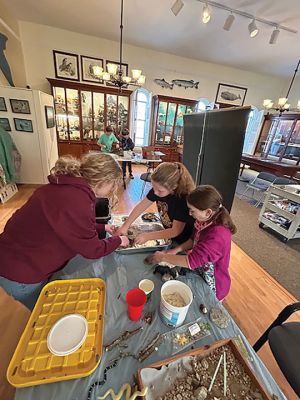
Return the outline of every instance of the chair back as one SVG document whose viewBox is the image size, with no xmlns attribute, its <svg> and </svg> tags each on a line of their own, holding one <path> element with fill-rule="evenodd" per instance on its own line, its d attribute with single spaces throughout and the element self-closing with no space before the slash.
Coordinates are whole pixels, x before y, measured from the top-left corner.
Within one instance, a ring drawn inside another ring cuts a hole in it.
<svg viewBox="0 0 300 400">
<path fill-rule="evenodd" d="M 273 174 L 268 172 L 261 172 L 257 175 L 256 179 L 258 179 L 266 181 L 273 183 L 276 178 L 276 175 Z"/>
<path fill-rule="evenodd" d="M 296 183 L 292 180 L 288 178 L 284 177 L 278 177 L 273 181 L 273 185 L 286 185 L 293 184 Z"/>
</svg>

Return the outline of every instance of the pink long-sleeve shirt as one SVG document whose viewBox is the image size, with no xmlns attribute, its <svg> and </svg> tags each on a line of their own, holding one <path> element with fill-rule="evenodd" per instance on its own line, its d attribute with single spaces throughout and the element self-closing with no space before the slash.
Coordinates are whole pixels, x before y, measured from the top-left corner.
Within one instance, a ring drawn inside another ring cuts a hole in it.
<svg viewBox="0 0 300 400">
<path fill-rule="evenodd" d="M 195 235 L 195 242 L 193 248 L 188 255 L 188 260 L 190 269 L 195 270 L 200 273 L 208 284 L 215 291 L 217 299 L 223 300 L 229 292 L 231 281 L 229 273 L 229 267 L 231 244 L 231 233 L 229 229 L 222 225 L 217 225 L 213 224 L 203 229 Z"/>
</svg>

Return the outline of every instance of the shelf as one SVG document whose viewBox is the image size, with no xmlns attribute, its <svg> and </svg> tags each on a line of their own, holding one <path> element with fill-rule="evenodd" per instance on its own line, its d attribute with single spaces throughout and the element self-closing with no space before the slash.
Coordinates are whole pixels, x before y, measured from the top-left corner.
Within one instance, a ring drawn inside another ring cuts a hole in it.
<svg viewBox="0 0 300 400">
<path fill-rule="evenodd" d="M 290 220 L 291 221 L 295 218 L 296 214 L 291 213 L 285 210 L 283 210 L 275 205 L 269 202 L 268 202 L 266 206 L 266 209 L 268 209 L 274 212 L 279 215 L 284 217 Z"/>
</svg>

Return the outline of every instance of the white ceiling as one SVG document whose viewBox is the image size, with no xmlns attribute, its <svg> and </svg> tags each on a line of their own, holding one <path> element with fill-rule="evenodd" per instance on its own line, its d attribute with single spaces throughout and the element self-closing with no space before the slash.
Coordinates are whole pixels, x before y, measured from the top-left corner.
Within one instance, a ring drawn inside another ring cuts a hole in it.
<svg viewBox="0 0 300 400">
<path fill-rule="evenodd" d="M 250 39 L 248 32 L 248 25 L 250 20 L 237 16 L 230 32 L 226 32 L 222 28 L 228 12 L 218 9 L 213 9 L 213 14 L 210 22 L 205 25 L 201 22 L 201 13 L 203 4 L 195 0 L 184 0 L 185 6 L 176 18 L 170 9 L 175 0 L 124 0 L 125 7 L 124 16 L 124 41 L 127 43 L 186 57 L 240 68 L 246 70 L 266 73 L 281 76 L 291 76 L 300 57 L 299 44 L 300 33 L 296 34 L 281 31 L 276 45 L 269 45 L 269 39 L 272 31 L 272 27 L 257 23 L 260 31 L 256 38 Z M 114 40 L 119 40 L 120 0 L 3 0 L 6 7 L 20 20 L 29 21 Z M 300 31 L 300 0 L 217 0 L 223 4 L 287 26 Z"/>
</svg>

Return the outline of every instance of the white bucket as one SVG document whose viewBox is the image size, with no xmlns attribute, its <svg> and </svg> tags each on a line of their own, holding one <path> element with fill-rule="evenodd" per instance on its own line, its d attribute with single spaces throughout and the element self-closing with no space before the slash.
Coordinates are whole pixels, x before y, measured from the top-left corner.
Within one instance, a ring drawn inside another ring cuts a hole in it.
<svg viewBox="0 0 300 400">
<path fill-rule="evenodd" d="M 184 322 L 189 307 L 193 299 L 193 295 L 191 289 L 187 285 L 182 282 L 174 280 L 170 280 L 172 281 L 165 282 L 162 287 L 161 290 L 160 315 L 162 320 L 166 325 L 174 327 L 180 326 Z M 170 304 L 165 300 L 164 296 L 173 293 L 179 293 L 183 299 L 186 305 L 182 307 L 177 307 Z"/>
</svg>

